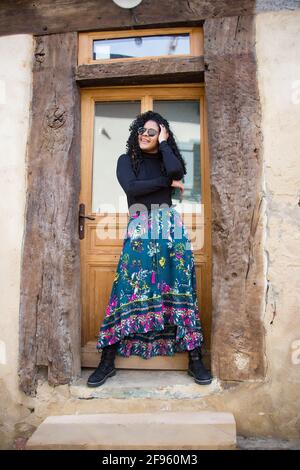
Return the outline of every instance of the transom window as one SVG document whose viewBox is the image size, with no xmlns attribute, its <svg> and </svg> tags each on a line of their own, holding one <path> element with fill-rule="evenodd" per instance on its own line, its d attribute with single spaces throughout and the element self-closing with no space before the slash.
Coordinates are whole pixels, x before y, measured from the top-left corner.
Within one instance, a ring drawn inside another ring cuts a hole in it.
<svg viewBox="0 0 300 470">
<path fill-rule="evenodd" d="M 121 60 L 125 61 L 145 59 L 153 57 L 184 56 L 198 56 L 203 55 L 203 31 L 202 27 L 197 27 L 193 28 L 179 28 L 157 29 L 151 29 L 120 31 L 114 31 L 79 33 L 79 46 L 78 65 L 115 61 Z"/>
<path fill-rule="evenodd" d="M 157 55 L 190 54 L 189 34 L 185 33 L 186 34 L 147 36 L 138 36 L 125 38 L 111 39 L 93 40 L 93 60 L 104 59 L 133 58 Z"/>
</svg>

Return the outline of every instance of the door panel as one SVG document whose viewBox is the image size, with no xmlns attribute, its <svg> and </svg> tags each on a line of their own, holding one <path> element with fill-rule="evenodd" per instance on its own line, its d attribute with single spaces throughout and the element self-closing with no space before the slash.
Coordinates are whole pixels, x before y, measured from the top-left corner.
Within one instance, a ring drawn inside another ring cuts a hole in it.
<svg viewBox="0 0 300 470">
<path fill-rule="evenodd" d="M 127 199 L 116 178 L 116 167 L 118 156 L 126 151 L 126 144 L 129 134 L 129 125 L 138 113 L 152 109 L 162 114 L 169 121 L 180 149 L 187 163 L 187 174 L 184 179 L 185 189 L 184 198 L 180 200 L 177 193 L 173 199 L 176 209 L 181 212 L 192 242 L 196 265 L 197 285 L 197 293 L 206 346 L 208 353 L 210 346 L 211 300 L 210 239 L 210 206 L 208 172 L 208 158 L 206 145 L 203 145 L 206 134 L 204 91 L 198 83 L 185 85 L 113 87 L 83 89 L 81 93 L 82 105 L 81 186 L 80 203 L 85 204 L 85 215 L 93 216 L 94 220 L 85 219 L 85 238 L 80 241 L 81 252 L 82 306 L 82 367 L 95 367 L 99 361 L 99 355 L 96 350 L 96 342 L 99 328 L 103 320 L 108 302 L 121 250 L 128 219 Z M 188 353 L 178 353 L 171 357 L 157 356 L 146 361 L 138 356 L 124 358 L 116 356 L 116 368 L 168 369 L 183 370 L 187 369 Z"/>
</svg>

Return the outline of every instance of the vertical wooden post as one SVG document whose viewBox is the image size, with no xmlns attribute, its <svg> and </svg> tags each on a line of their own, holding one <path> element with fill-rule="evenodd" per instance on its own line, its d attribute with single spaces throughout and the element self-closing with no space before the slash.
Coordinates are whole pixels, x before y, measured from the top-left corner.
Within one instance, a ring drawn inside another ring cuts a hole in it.
<svg viewBox="0 0 300 470">
<path fill-rule="evenodd" d="M 51 385 L 65 384 L 80 373 L 80 260 L 78 230 L 78 200 L 80 188 L 80 104 L 79 93 L 74 77 L 74 73 L 77 61 L 77 33 L 67 33 L 35 37 L 36 45 L 33 69 L 32 112 L 31 128 L 28 145 L 27 162 L 27 198 L 23 247 L 21 280 L 19 373 L 21 389 L 28 394 L 34 394 L 40 365 L 48 369 L 48 380 Z"/>
<path fill-rule="evenodd" d="M 212 349 L 212 368 L 213 374 L 223 380 L 236 381 L 262 378 L 265 372 L 264 353 L 264 330 L 262 318 L 264 291 L 263 250 L 262 237 L 262 142 L 260 126 L 261 118 L 256 72 L 255 39 L 255 16 L 249 16 L 206 19 L 204 26 L 204 44 L 205 78 L 211 165 L 212 205 L 212 255 L 213 275 L 212 296 L 213 300 Z"/>
</svg>

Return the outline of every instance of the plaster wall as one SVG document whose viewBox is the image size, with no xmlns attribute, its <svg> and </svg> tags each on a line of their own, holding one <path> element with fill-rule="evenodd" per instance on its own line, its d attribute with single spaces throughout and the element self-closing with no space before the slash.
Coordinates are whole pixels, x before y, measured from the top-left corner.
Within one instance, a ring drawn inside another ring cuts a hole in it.
<svg viewBox="0 0 300 470">
<path fill-rule="evenodd" d="M 0 254 L 1 259 L 0 268 L 0 282 L 1 288 L 0 307 L 0 447 L 5 449 L 15 428 L 15 424 L 31 412 L 20 404 L 22 397 L 18 390 L 17 362 L 18 358 L 18 343 L 21 257 L 26 197 L 26 149 L 28 133 L 30 126 L 30 111 L 32 76 L 33 39 L 31 35 L 14 35 L 0 37 L 0 147 L 1 151 L 0 166 L 1 183 L 0 188 L 0 229 L 1 233 Z"/>
</svg>

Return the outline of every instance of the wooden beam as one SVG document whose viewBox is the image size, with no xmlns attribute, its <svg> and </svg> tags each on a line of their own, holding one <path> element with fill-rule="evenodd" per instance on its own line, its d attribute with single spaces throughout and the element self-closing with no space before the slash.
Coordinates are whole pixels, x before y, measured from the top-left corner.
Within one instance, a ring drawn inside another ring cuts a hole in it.
<svg viewBox="0 0 300 470">
<path fill-rule="evenodd" d="M 174 83 L 203 82 L 204 78 L 204 57 L 173 58 L 146 59 L 120 62 L 104 64 L 81 65 L 77 67 L 75 76 L 79 86 L 123 85 L 150 84 L 161 83 Z"/>
<path fill-rule="evenodd" d="M 43 0 L 20 0 L 16 1 L 6 0 L 1 0 L 0 11 L 0 35 L 19 34 L 25 33 L 39 35 L 72 31 L 83 31 L 136 28 L 143 27 L 162 27 L 186 25 L 201 25 L 204 19 L 247 15 L 264 11 L 274 11 L 284 9 L 294 10 L 300 7 L 299 0 L 238 0 L 164 0 L 162 5 L 162 0 L 145 0 L 135 8 L 127 10 L 119 7 L 111 0 L 100 1 L 94 0 L 83 1 L 79 0 Z"/>
<path fill-rule="evenodd" d="M 48 382 L 53 385 L 64 384 L 80 374 L 80 265 L 78 227 L 78 200 L 80 188 L 80 110 L 79 91 L 74 78 L 74 71 L 77 61 L 77 33 L 69 33 L 37 37 L 33 68 L 32 117 L 27 158 L 27 190 L 26 221 L 23 246 L 21 280 L 19 377 L 21 389 L 28 394 L 34 393 L 40 368 L 48 370 Z"/>
<path fill-rule="evenodd" d="M 261 115 L 256 69 L 255 42 L 255 17 L 248 16 L 206 20 L 204 27 L 205 78 L 211 170 L 212 204 L 212 249 L 213 283 L 212 366 L 213 374 L 223 380 L 240 381 L 265 377 L 264 330 L 262 316 L 264 289 L 262 214 L 262 169 L 263 165 L 262 156 Z"/>
</svg>

